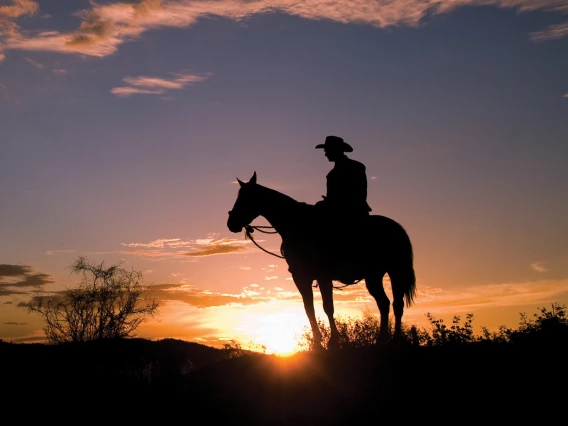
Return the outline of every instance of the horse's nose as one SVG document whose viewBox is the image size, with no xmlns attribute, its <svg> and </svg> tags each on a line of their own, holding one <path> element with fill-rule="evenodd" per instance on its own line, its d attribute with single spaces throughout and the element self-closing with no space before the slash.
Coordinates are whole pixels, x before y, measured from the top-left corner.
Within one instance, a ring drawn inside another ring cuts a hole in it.
<svg viewBox="0 0 568 426">
<path fill-rule="evenodd" d="M 231 219 L 231 217 L 230 216 L 227 222 L 227 226 L 230 231 L 234 233 L 237 233 L 242 231 L 242 226 L 239 225 L 235 223 Z"/>
<path fill-rule="evenodd" d="M 228 227 L 231 232 L 236 233 L 240 232 L 242 231 L 242 227 L 237 226 L 233 226 L 230 224 L 228 224 Z"/>
</svg>

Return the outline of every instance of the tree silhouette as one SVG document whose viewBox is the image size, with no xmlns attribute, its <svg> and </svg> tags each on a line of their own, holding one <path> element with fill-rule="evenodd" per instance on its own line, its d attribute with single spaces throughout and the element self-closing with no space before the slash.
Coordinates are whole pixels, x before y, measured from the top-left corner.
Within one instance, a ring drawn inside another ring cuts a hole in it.
<svg viewBox="0 0 568 426">
<path fill-rule="evenodd" d="M 134 333 L 142 322 L 149 317 L 154 317 L 158 311 L 158 302 L 148 299 L 148 288 L 142 284 L 142 272 L 125 270 L 118 265 L 104 267 L 104 262 L 97 264 L 88 262 L 86 257 L 80 256 L 70 267 L 71 271 L 82 276 L 79 288 L 67 289 L 57 294 L 47 295 L 37 292 L 28 303 L 21 303 L 20 306 L 43 316 L 46 324 L 44 331 L 49 343 L 80 342 L 114 338 L 135 337 Z"/>
</svg>

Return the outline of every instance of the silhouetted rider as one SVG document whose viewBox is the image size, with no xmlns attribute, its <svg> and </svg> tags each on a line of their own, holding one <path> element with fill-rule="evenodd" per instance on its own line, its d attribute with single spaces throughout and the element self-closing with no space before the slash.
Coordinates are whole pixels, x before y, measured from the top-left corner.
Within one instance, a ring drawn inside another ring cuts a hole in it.
<svg viewBox="0 0 568 426">
<path fill-rule="evenodd" d="M 327 174 L 327 193 L 320 202 L 319 200 L 315 205 L 321 244 L 320 249 L 322 265 L 326 266 L 326 271 L 340 273 L 348 273 L 353 270 L 354 261 L 361 253 L 364 248 L 358 244 L 367 224 L 366 220 L 371 210 L 367 202 L 367 184 L 366 167 L 361 163 L 346 156 L 345 152 L 352 152 L 353 148 L 341 138 L 336 136 L 327 136 L 324 144 L 319 144 L 315 148 L 323 148 L 326 158 L 335 164 L 331 171 Z"/>
<path fill-rule="evenodd" d="M 346 156 L 345 152 L 352 152 L 353 148 L 340 137 L 336 136 L 327 136 L 324 144 L 318 144 L 316 148 L 323 148 L 326 158 L 335 164 L 331 171 L 327 174 L 327 193 L 322 200 L 316 203 L 317 212 L 332 226 L 346 226 L 353 225 L 353 222 L 369 216 L 371 209 L 367 202 L 367 184 L 366 167 L 361 163 Z"/>
</svg>

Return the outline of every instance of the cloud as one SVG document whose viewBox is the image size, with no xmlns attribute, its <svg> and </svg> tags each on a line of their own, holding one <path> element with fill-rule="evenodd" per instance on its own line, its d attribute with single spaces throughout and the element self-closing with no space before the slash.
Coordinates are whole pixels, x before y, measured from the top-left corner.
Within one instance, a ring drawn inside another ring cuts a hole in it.
<svg viewBox="0 0 568 426">
<path fill-rule="evenodd" d="M 181 254 L 177 252 L 172 252 L 156 250 L 124 250 L 117 253 L 123 255 L 138 256 L 144 258 L 147 260 L 154 260 L 158 261 L 170 258 L 178 257 Z"/>
<path fill-rule="evenodd" d="M 22 275 L 27 275 L 32 270 L 30 266 L 24 265 L 18 265 L 0 264 L 0 282 L 5 277 L 14 277 Z"/>
<path fill-rule="evenodd" d="M 63 253 L 67 254 L 68 253 L 73 253 L 77 251 L 73 249 L 66 249 L 64 250 L 49 250 L 45 252 L 45 255 L 55 255 Z"/>
<path fill-rule="evenodd" d="M 20 265 L 0 264 L 0 296 L 22 295 L 27 293 L 28 291 L 22 289 L 35 289 L 54 282 L 49 275 L 41 273 L 32 273 L 32 267 L 25 265 Z"/>
<path fill-rule="evenodd" d="M 23 277 L 23 279 L 18 281 L 4 284 L 7 286 L 14 287 L 37 287 L 54 282 L 50 277 L 50 276 L 46 274 L 38 273 L 39 274 L 28 275 Z"/>
<path fill-rule="evenodd" d="M 25 60 L 33 66 L 39 69 L 43 69 L 44 67 L 44 65 L 28 57 L 26 57 Z"/>
<path fill-rule="evenodd" d="M 183 240 L 179 238 L 163 238 L 145 243 L 136 242 L 132 243 L 121 243 L 121 245 L 135 249 L 121 252 L 123 254 L 140 256 L 150 258 L 163 258 L 184 256 L 192 258 L 244 252 L 249 250 L 246 246 L 251 241 L 222 238 L 213 237 L 193 240 Z"/>
<path fill-rule="evenodd" d="M 208 308 L 213 307 L 226 306 L 234 304 L 247 305 L 255 304 L 270 300 L 268 296 L 262 296 L 256 291 L 250 291 L 245 288 L 242 293 L 236 294 L 219 293 L 207 290 L 195 289 L 183 284 L 158 284 L 149 287 L 151 297 L 161 301 L 175 301 L 184 303 L 199 308 Z"/>
<path fill-rule="evenodd" d="M 208 75 L 188 74 L 177 74 L 177 77 L 172 80 L 162 79 L 164 78 L 146 77 L 128 77 L 123 80 L 126 82 L 134 86 L 151 87 L 155 87 L 167 89 L 182 89 L 185 85 L 193 83 L 201 82 L 207 79 Z"/>
<path fill-rule="evenodd" d="M 185 260 L 186 262 L 195 261 L 200 257 L 244 252 L 249 250 L 247 246 L 252 242 L 245 240 L 239 240 L 224 238 L 219 238 L 217 234 L 213 234 L 207 238 L 203 238 L 194 240 L 186 240 L 179 238 L 161 238 L 147 242 L 139 242 L 121 243 L 122 246 L 128 248 L 125 250 L 102 252 L 88 252 L 84 254 L 98 255 L 105 254 L 117 254 L 127 256 L 138 256 L 153 261 L 161 261 L 169 259 L 192 258 L 195 260 Z M 52 255 L 63 253 L 75 252 L 77 250 L 48 250 L 45 255 Z"/>
<path fill-rule="evenodd" d="M 530 265 L 532 269 L 538 272 L 548 272 L 549 270 L 549 269 L 545 264 L 544 262 L 537 262 Z"/>
<path fill-rule="evenodd" d="M 239 21 L 254 15 L 268 13 L 282 13 L 312 20 L 329 20 L 346 24 L 370 25 L 376 27 L 405 26 L 418 27 L 426 17 L 450 12 L 462 6 L 492 6 L 502 8 L 514 8 L 522 12 L 541 10 L 562 14 L 568 14 L 565 0 L 364 0 L 354 0 L 347 2 L 340 0 L 329 0 L 324 2 L 317 0 L 260 0 L 254 1 L 240 0 L 143 0 L 136 3 L 113 2 L 105 4 L 91 3 L 91 8 L 78 11 L 74 14 L 82 20 L 78 28 L 66 33 L 50 30 L 36 34 L 20 30 L 14 21 L 19 17 L 37 12 L 38 3 L 30 0 L 13 0 L 11 5 L 0 7 L 0 24 L 4 30 L 2 38 L 7 49 L 50 51 L 103 57 L 115 53 L 121 44 L 138 39 L 147 30 L 171 27 L 189 27 L 205 17 L 216 16 Z M 568 23 L 555 25 L 531 35 L 532 39 L 538 41 L 560 38 L 566 35 Z"/>
<path fill-rule="evenodd" d="M 0 18 L 17 18 L 23 15 L 29 14 L 33 14 L 38 11 L 39 7 L 37 2 L 32 0 L 12 0 L 10 5 L 0 6 Z"/>
<path fill-rule="evenodd" d="M 0 61 L 5 60 L 5 55 L 2 51 L 4 47 L 2 41 L 3 38 L 9 40 L 19 35 L 19 28 L 15 21 L 15 19 L 25 15 L 31 15 L 37 12 L 39 8 L 37 1 L 27 0 L 12 0 L 9 4 L 0 6 Z"/>
<path fill-rule="evenodd" d="M 127 97 L 136 94 L 145 94 L 158 95 L 162 94 L 167 90 L 180 90 L 188 85 L 204 81 L 212 74 L 206 73 L 208 74 L 173 74 L 176 76 L 171 79 L 144 76 L 136 77 L 127 77 L 122 80 L 131 86 L 114 87 L 110 92 L 118 96 Z"/>
<path fill-rule="evenodd" d="M 213 255 L 226 254 L 243 252 L 249 249 L 243 246 L 233 245 L 213 245 L 211 246 L 197 249 L 192 252 L 184 253 L 185 256 L 194 257 L 212 256 Z"/>
<path fill-rule="evenodd" d="M 10 288 L 5 284 L 0 284 L 0 297 L 4 296 L 8 296 L 21 295 L 27 294 L 27 292 Z"/>
<path fill-rule="evenodd" d="M 121 243 L 121 245 L 129 247 L 157 248 L 172 247 L 177 246 L 178 248 L 182 240 L 178 238 L 167 239 L 169 238 L 162 238 L 146 243 Z M 187 242 L 183 244 L 190 245 L 192 243 Z"/>
<path fill-rule="evenodd" d="M 546 30 L 531 33 L 531 38 L 533 41 L 540 42 L 562 38 L 568 35 L 568 21 L 563 23 L 549 26 Z"/>
<path fill-rule="evenodd" d="M 130 96 L 134 94 L 143 94 L 158 95 L 163 93 L 163 90 L 152 90 L 142 89 L 131 87 L 114 87 L 110 92 L 120 97 L 126 97 Z"/>
<path fill-rule="evenodd" d="M 183 85 L 177 82 L 159 78 L 147 77 L 128 77 L 123 79 L 124 81 L 134 86 L 151 87 L 167 89 L 179 89 L 183 87 Z"/>
</svg>

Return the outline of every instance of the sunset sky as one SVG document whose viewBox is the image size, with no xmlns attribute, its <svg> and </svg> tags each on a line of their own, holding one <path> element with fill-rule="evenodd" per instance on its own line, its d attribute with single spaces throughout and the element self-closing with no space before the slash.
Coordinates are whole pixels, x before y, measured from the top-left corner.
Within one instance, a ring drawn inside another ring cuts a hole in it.
<svg viewBox="0 0 568 426">
<path fill-rule="evenodd" d="M 271 351 L 282 351 L 307 324 L 302 302 L 283 260 L 264 253 L 239 234 L 230 233 L 225 223 L 238 191 L 237 178 L 247 182 L 256 170 L 259 183 L 308 203 L 316 203 L 325 192 L 325 177 L 332 165 L 316 147 L 328 135 L 339 135 L 355 149 L 349 156 L 367 165 L 369 202 L 375 214 L 387 215 L 405 226 L 414 246 L 418 294 L 415 305 L 405 311 L 403 322 L 427 327 L 427 312 L 450 323 L 453 316 L 474 313 L 474 327 L 518 326 L 520 312 L 532 313 L 555 302 L 568 305 L 568 0 L 252 0 L 152 0 L 127 2 L 74 0 L 0 0 L 0 340 L 28 343 L 44 339 L 42 319 L 16 306 L 39 288 L 48 293 L 78 285 L 68 268 L 78 256 L 141 271 L 161 306 L 158 317 L 141 325 L 137 336 L 152 339 L 175 338 L 219 346 L 228 339 L 263 344 Z M 361 317 L 363 310 L 379 311 L 362 283 L 335 292 L 336 317 Z M 278 252 L 280 237 L 255 234 L 260 245 Z M 316 288 L 316 314 L 325 317 Z"/>
</svg>

